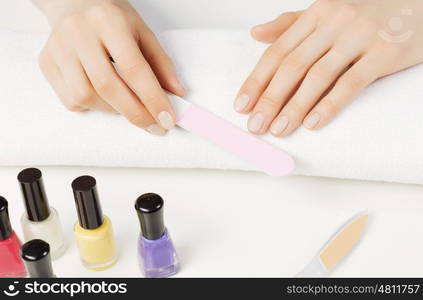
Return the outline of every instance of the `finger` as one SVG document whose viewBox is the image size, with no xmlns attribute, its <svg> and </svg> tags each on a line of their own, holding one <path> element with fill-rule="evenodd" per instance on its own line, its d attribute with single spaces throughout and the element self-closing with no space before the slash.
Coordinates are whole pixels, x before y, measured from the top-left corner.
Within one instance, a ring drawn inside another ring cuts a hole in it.
<svg viewBox="0 0 423 300">
<path fill-rule="evenodd" d="M 304 121 L 304 126 L 308 129 L 317 129 L 322 127 L 335 117 L 339 111 L 349 104 L 362 90 L 373 82 L 378 78 L 378 72 L 386 63 L 386 59 L 381 59 L 379 50 L 366 55 L 348 70 L 337 82 L 331 91 L 313 108 Z"/>
<path fill-rule="evenodd" d="M 115 17 L 111 19 L 99 18 L 100 26 L 101 29 L 100 34 L 102 40 L 108 52 L 113 58 L 121 76 L 125 82 L 139 98 L 149 112 L 162 127 L 169 130 L 175 126 L 175 114 L 172 107 L 154 73 L 150 66 L 143 56 L 140 50 L 132 32 L 123 16 L 119 17 Z M 119 16 L 120 12 L 115 12 L 114 15 Z M 104 23 L 106 19 L 108 23 Z"/>
<path fill-rule="evenodd" d="M 336 81 L 339 77 L 361 54 L 366 44 L 357 45 L 358 43 L 353 41 L 351 38 L 348 42 L 336 45 L 325 55 L 317 62 L 313 66 L 308 72 L 301 85 L 295 94 L 283 108 L 276 119 L 271 123 L 270 132 L 275 136 L 282 137 L 288 135 L 301 125 L 305 117 L 315 104 L 322 96 Z"/>
<path fill-rule="evenodd" d="M 299 17 L 299 18 L 275 43 L 266 50 L 253 70 L 241 87 L 235 100 L 234 107 L 237 112 L 244 113 L 249 113 L 256 103 L 259 97 L 263 92 L 269 83 L 274 74 L 277 70 L 283 58 L 291 52 L 312 33 L 316 25 L 316 18 L 311 14 L 306 12 Z"/>
<path fill-rule="evenodd" d="M 58 65 L 64 80 L 70 92 L 71 101 L 76 105 L 88 109 L 98 110 L 111 113 L 116 113 L 116 110 L 103 100 L 101 98 L 97 93 L 89 80 L 79 60 L 73 51 L 65 50 L 69 48 L 64 48 L 60 49 L 53 50 L 53 55 Z"/>
<path fill-rule="evenodd" d="M 271 43 L 280 37 L 298 18 L 303 11 L 299 11 L 297 12 L 292 12 L 284 13 L 279 16 L 275 19 L 269 22 L 262 24 L 256 26 L 251 29 L 251 34 L 253 37 L 255 39 L 262 42 Z"/>
<path fill-rule="evenodd" d="M 187 91 L 182 83 L 178 78 L 174 65 L 170 58 L 166 54 L 154 34 L 145 23 L 137 11 L 128 3 L 120 3 L 119 6 L 124 6 L 126 11 L 130 12 L 132 20 L 135 20 L 135 34 L 139 36 L 136 38 L 139 47 L 144 56 L 149 63 L 162 87 L 170 92 L 182 97 Z"/>
<path fill-rule="evenodd" d="M 284 105 L 291 97 L 294 92 L 300 85 L 310 68 L 330 50 L 339 34 L 344 30 L 346 24 L 350 23 L 355 16 L 348 11 L 340 11 L 329 20 L 320 26 L 299 46 L 284 59 L 268 86 L 259 99 L 249 119 L 248 124 L 249 130 L 254 133 L 260 134 L 266 132 L 270 124 L 278 114 Z M 295 101 L 291 106 L 299 113 L 301 109 L 300 107 L 295 107 Z"/>
<path fill-rule="evenodd" d="M 259 99 L 248 121 L 248 127 L 251 132 L 258 134 L 264 133 L 273 120 L 280 111 L 283 105 L 291 95 L 293 91 L 299 84 L 304 77 L 308 70 L 330 47 L 332 42 L 332 36 L 320 31 L 313 34 L 305 41 L 284 60 L 268 86 Z"/>
<path fill-rule="evenodd" d="M 75 39 L 75 48 L 88 77 L 94 88 L 100 97 L 113 107 L 113 108 L 124 116 L 134 125 L 147 130 L 156 123 L 153 117 L 151 116 L 137 97 L 127 86 L 119 76 L 110 61 L 109 56 L 103 47 L 97 39 L 81 30 L 75 30 L 71 36 Z"/>
<path fill-rule="evenodd" d="M 51 56 L 47 52 L 44 48 L 39 57 L 39 62 L 40 68 L 44 76 L 47 80 L 53 89 L 55 93 L 60 100 L 67 109 L 71 111 L 82 111 L 86 109 L 77 105 L 71 101 L 70 92 L 68 88 L 58 67 Z"/>
<path fill-rule="evenodd" d="M 138 44 L 144 57 L 151 67 L 162 87 L 170 92 L 182 97 L 187 92 L 184 86 L 179 80 L 173 63 L 169 56 L 165 52 L 154 34 L 140 18 L 137 28 L 138 28 L 139 40 Z"/>
</svg>

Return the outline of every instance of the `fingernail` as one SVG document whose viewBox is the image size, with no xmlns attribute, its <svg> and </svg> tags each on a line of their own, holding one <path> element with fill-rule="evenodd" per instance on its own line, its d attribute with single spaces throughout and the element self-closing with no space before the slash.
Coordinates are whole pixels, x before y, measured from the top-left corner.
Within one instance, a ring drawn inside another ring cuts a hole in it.
<svg viewBox="0 0 423 300">
<path fill-rule="evenodd" d="M 308 129 L 312 129 L 317 126 L 317 125 L 321 119 L 321 117 L 319 113 L 313 113 L 313 114 L 306 118 L 306 119 L 303 124 Z"/>
<path fill-rule="evenodd" d="M 175 125 L 174 121 L 170 113 L 166 111 L 163 111 L 159 113 L 158 118 L 159 121 L 161 126 L 166 129 L 172 129 Z"/>
<path fill-rule="evenodd" d="M 237 112 L 242 112 L 248 105 L 250 101 L 250 97 L 246 94 L 242 94 L 238 96 L 235 101 L 235 107 L 234 107 Z"/>
<path fill-rule="evenodd" d="M 253 132 L 259 132 L 261 129 L 264 123 L 264 115 L 260 113 L 257 113 L 249 120 L 248 125 L 249 130 Z"/>
<path fill-rule="evenodd" d="M 152 124 L 146 128 L 147 131 L 154 135 L 160 136 L 164 136 L 165 135 L 167 131 L 163 128 L 156 124 Z"/>
<path fill-rule="evenodd" d="M 270 129 L 271 133 L 274 135 L 280 135 L 286 128 L 288 124 L 288 118 L 285 116 L 281 116 L 283 117 L 278 118 L 272 125 Z"/>
</svg>

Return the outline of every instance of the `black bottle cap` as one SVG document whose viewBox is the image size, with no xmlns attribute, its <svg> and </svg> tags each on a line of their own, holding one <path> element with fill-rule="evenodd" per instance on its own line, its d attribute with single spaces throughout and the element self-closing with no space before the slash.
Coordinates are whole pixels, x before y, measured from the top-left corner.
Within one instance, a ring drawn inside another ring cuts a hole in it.
<svg viewBox="0 0 423 300">
<path fill-rule="evenodd" d="M 53 272 L 50 254 L 50 248 L 49 244 L 42 240 L 38 239 L 33 239 L 22 245 L 20 252 L 22 258 L 25 263 L 26 267 L 31 278 L 48 278 L 55 277 Z"/>
<path fill-rule="evenodd" d="M 18 174 L 18 178 L 23 196 L 27 214 L 29 220 L 35 222 L 43 221 L 48 218 L 50 214 L 50 210 L 47 197 L 45 192 L 41 170 L 34 168 L 28 168 L 23 170 Z"/>
<path fill-rule="evenodd" d="M 13 231 L 10 221 L 8 210 L 8 203 L 6 199 L 4 197 L 0 196 L 0 240 L 5 240 L 9 238 Z"/>
<path fill-rule="evenodd" d="M 86 229 L 93 229 L 97 228 L 103 224 L 103 216 L 101 207 L 97 191 L 95 178 L 88 176 L 82 176 L 75 179 L 72 183 L 72 187 L 77 210 L 79 222 L 80 226 Z"/>
<path fill-rule="evenodd" d="M 165 231 L 165 227 L 163 217 L 163 207 L 164 203 L 162 198 L 158 195 L 153 193 L 142 194 L 136 201 L 135 204 L 135 208 L 137 212 L 141 228 L 142 235 L 147 239 L 152 240 L 162 237 Z"/>
</svg>

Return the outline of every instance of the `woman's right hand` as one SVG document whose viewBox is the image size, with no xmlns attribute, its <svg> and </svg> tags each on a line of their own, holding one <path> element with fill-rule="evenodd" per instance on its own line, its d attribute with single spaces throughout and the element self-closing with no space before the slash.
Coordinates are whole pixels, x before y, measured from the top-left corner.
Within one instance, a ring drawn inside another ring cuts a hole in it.
<svg viewBox="0 0 423 300">
<path fill-rule="evenodd" d="M 70 111 L 98 110 L 121 114 L 133 124 L 157 135 L 164 135 L 167 131 L 175 126 L 175 114 L 163 88 L 181 97 L 185 91 L 183 86 L 177 78 L 172 61 L 163 50 L 155 36 L 127 0 L 33 0 L 45 13 L 53 29 L 50 37 L 39 57 L 40 68 L 62 102 Z M 115 68 L 111 60 L 115 62 Z"/>
</svg>

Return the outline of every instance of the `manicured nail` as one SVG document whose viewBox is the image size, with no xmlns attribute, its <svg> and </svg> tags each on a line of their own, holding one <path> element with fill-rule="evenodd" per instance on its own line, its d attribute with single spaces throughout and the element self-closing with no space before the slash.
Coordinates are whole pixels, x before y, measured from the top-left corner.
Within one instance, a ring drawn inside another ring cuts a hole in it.
<svg viewBox="0 0 423 300">
<path fill-rule="evenodd" d="M 163 128 L 156 124 L 152 124 L 146 128 L 147 131 L 154 135 L 160 136 L 164 136 L 165 135 L 167 131 Z"/>
<path fill-rule="evenodd" d="M 248 127 L 251 132 L 255 132 L 256 133 L 260 131 L 263 126 L 264 122 L 264 115 L 260 113 L 257 113 L 251 117 L 248 123 Z"/>
<path fill-rule="evenodd" d="M 321 117 L 319 113 L 313 113 L 313 114 L 306 118 L 306 119 L 303 124 L 308 129 L 312 129 L 317 126 L 321 119 Z"/>
<path fill-rule="evenodd" d="M 280 135 L 286 128 L 288 124 L 288 118 L 285 116 L 281 116 L 283 117 L 278 118 L 272 125 L 270 129 L 271 133 L 274 135 Z"/>
<path fill-rule="evenodd" d="M 166 111 L 163 111 L 159 113 L 158 118 L 159 121 L 161 126 L 166 129 L 172 129 L 175 125 L 174 121 L 170 113 Z"/>
<path fill-rule="evenodd" d="M 246 94 L 242 94 L 238 96 L 235 101 L 235 105 L 234 107 L 237 112 L 242 112 L 248 105 L 250 101 L 250 97 Z"/>
</svg>

